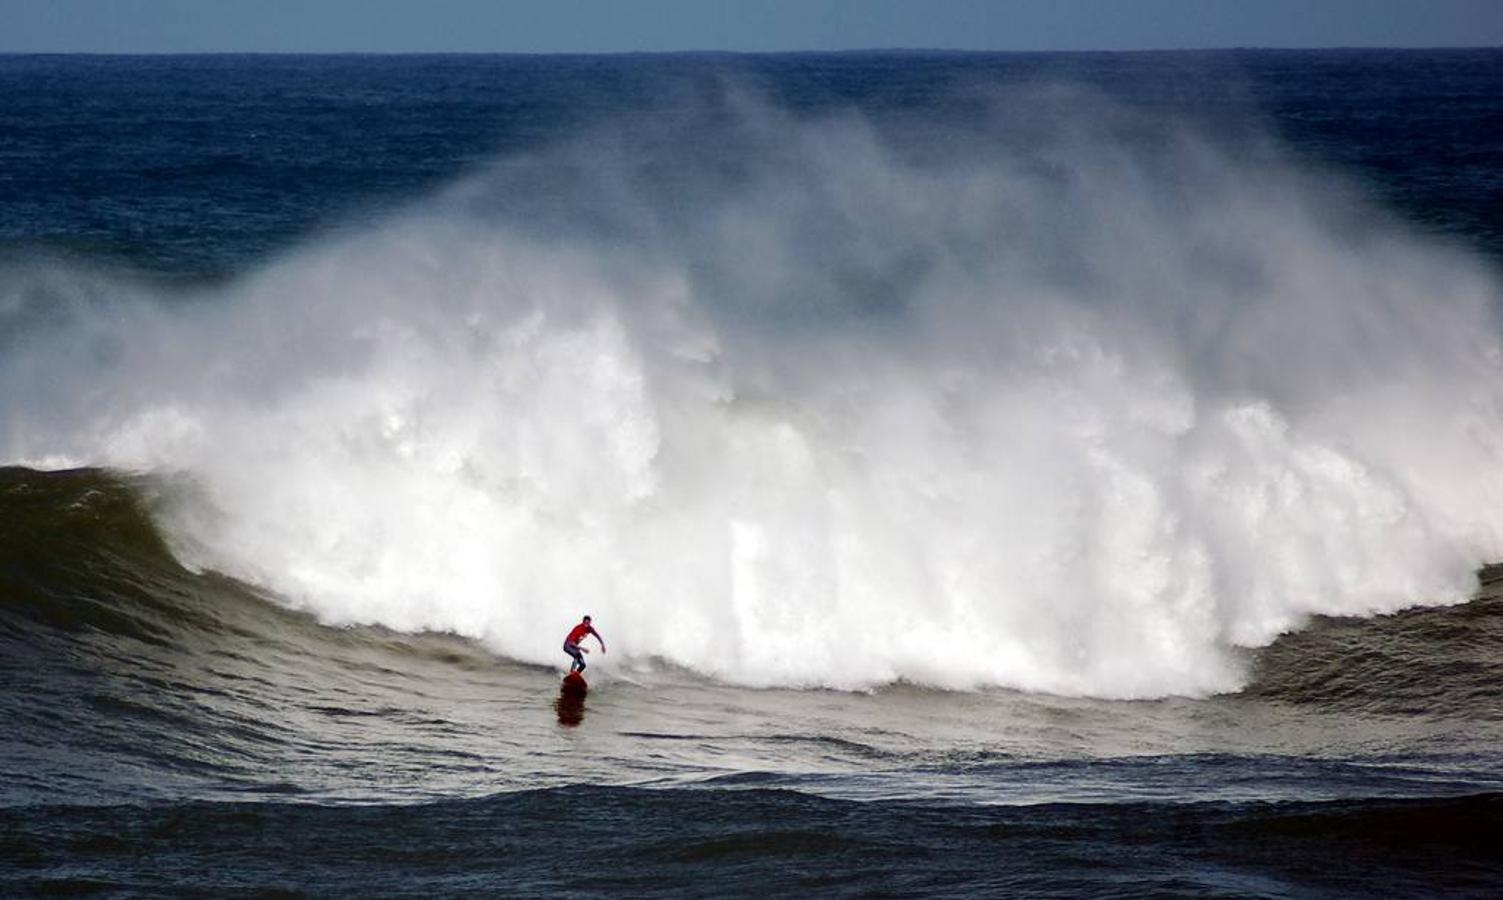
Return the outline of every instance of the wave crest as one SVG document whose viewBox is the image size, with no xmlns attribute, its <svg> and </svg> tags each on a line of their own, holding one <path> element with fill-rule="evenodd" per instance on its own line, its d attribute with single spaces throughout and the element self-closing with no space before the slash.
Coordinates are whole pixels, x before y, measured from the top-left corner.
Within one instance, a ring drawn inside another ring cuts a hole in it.
<svg viewBox="0 0 1503 900">
<path fill-rule="evenodd" d="M 958 688 L 992 685 L 1115 698 L 1231 691 L 1247 678 L 1241 647 L 1260 646 L 1314 614 L 1363 614 L 1465 599 L 1479 564 L 1500 556 L 1503 426 L 1494 284 L 1477 261 L 1421 239 L 1262 144 L 1254 150 L 1221 143 L 1180 123 L 1065 91 L 1000 97 L 980 121 L 807 120 L 733 95 L 545 154 L 505 161 L 367 232 L 324 241 L 190 302 L 121 298 L 38 329 L 0 364 L 4 457 L 190 473 L 199 490 L 173 507 L 166 524 L 183 559 L 264 585 L 329 621 L 460 632 L 524 661 L 555 661 L 561 631 L 586 608 L 626 656 L 658 657 L 743 684 L 861 687 L 901 680 Z"/>
</svg>

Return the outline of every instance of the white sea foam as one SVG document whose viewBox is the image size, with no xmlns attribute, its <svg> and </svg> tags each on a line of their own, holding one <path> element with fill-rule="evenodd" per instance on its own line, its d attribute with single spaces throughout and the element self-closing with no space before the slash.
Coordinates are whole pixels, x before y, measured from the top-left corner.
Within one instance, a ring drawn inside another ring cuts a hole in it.
<svg viewBox="0 0 1503 900">
<path fill-rule="evenodd" d="M 1031 106 L 1012 98 L 945 152 L 924 154 L 856 118 L 803 122 L 748 104 L 730 134 L 691 131 L 677 142 L 620 138 L 502 164 L 363 232 L 317 241 L 230 286 L 167 302 L 76 271 L 11 271 L 0 309 L 14 338 L 0 360 L 0 455 L 12 462 L 75 462 L 190 474 L 200 491 L 173 510 L 168 523 L 188 560 L 258 582 L 331 622 L 456 631 L 522 660 L 559 663 L 561 634 L 583 611 L 594 614 L 616 659 L 653 657 L 744 684 L 866 687 L 901 679 L 953 688 L 997 685 L 1112 698 L 1234 690 L 1245 676 L 1240 648 L 1262 645 L 1316 613 L 1362 615 L 1466 598 L 1478 564 L 1503 555 L 1503 395 L 1493 281 L 1476 260 L 1415 236 L 1266 148 L 1242 156 L 1171 126 L 1105 108 L 1008 139 Z M 1127 119 L 1151 133 L 1153 148 L 1119 137 Z"/>
</svg>

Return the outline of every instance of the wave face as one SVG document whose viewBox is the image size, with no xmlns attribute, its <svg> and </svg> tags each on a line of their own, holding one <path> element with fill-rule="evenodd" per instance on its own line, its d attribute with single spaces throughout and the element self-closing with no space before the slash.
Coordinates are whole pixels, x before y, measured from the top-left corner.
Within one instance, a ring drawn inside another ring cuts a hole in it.
<svg viewBox="0 0 1503 900">
<path fill-rule="evenodd" d="M 863 688 L 899 681 L 950 688 L 994 686 L 1105 698 L 1235 691 L 1248 679 L 1246 654 L 1315 615 L 1356 616 L 1465 600 L 1481 564 L 1503 556 L 1503 412 L 1495 281 L 1475 258 L 1414 234 L 1329 176 L 1296 163 L 1272 140 L 1233 135 L 1087 91 L 1037 86 L 948 98 L 949 115 L 810 114 L 715 83 L 670 93 L 674 99 L 549 149 L 506 158 L 379 222 L 313 241 L 228 284 L 168 289 L 60 262 L 11 261 L 0 300 L 0 459 L 34 466 L 95 465 L 178 476 L 158 515 L 178 559 L 258 585 L 329 623 L 457 632 L 519 661 L 557 663 L 560 633 L 582 610 L 593 613 L 615 650 L 600 665 L 657 659 L 743 685 Z"/>
</svg>

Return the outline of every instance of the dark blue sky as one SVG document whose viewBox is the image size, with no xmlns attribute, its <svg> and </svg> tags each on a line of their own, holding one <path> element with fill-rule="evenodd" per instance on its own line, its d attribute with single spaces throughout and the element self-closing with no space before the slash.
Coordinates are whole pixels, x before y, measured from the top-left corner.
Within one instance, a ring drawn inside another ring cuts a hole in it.
<svg viewBox="0 0 1503 900">
<path fill-rule="evenodd" d="M 996 50 L 1165 49 L 1246 46 L 1273 47 L 1391 46 L 1503 46 L 1503 0 L 739 0 L 243 0 L 0 0 L 0 52 L 588 52 L 702 50 L 762 51 L 905 47 Z"/>
</svg>

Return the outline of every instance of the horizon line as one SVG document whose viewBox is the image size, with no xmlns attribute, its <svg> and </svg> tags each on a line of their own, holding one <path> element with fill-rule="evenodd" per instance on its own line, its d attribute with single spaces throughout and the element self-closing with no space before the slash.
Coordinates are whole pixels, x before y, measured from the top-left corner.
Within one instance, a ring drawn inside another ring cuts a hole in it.
<svg viewBox="0 0 1503 900">
<path fill-rule="evenodd" d="M 1381 45 L 1350 44 L 1323 46 L 1236 45 L 1198 47 L 1031 49 L 992 49 L 925 47 L 866 47 L 772 50 L 691 49 L 652 50 L 143 50 L 18 50 L 0 49 L 0 56 L 409 56 L 767 56 L 865 54 L 960 54 L 983 55 L 1099 54 L 1145 54 L 1243 52 L 1457 51 L 1503 50 L 1503 44 L 1455 45 Z"/>
</svg>

